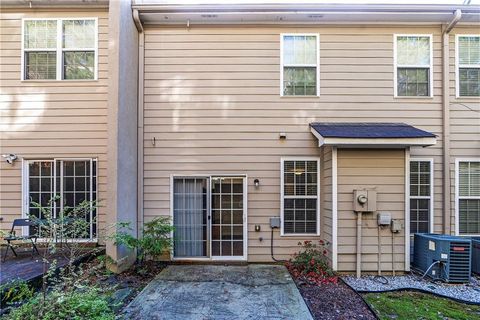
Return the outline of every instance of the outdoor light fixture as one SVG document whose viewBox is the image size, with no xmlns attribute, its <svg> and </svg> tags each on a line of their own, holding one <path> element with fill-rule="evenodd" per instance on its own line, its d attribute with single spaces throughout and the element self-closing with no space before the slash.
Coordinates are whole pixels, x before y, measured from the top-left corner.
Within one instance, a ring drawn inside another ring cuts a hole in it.
<svg viewBox="0 0 480 320">
<path fill-rule="evenodd" d="M 8 164 L 13 164 L 16 159 L 17 161 L 17 155 L 13 154 L 3 154 L 2 157 L 5 158 L 5 159 Z"/>
<path fill-rule="evenodd" d="M 256 179 L 255 178 L 254 183 L 255 188 L 259 188 L 259 179 Z"/>
</svg>

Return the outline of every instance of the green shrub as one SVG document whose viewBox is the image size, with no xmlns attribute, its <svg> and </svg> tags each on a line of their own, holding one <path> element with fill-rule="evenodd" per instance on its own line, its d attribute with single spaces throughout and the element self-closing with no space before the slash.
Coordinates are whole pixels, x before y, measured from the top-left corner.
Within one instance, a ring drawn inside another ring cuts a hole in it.
<svg viewBox="0 0 480 320">
<path fill-rule="evenodd" d="M 0 291 L 1 299 L 2 304 L 11 304 L 18 303 L 31 298 L 34 294 L 34 289 L 29 286 L 26 281 L 18 279 L 6 283 L 0 287 Z"/>
<path fill-rule="evenodd" d="M 130 227 L 130 223 L 121 223 L 117 225 L 117 231 L 108 237 L 113 240 L 115 245 L 123 245 L 131 249 L 137 249 L 138 260 L 139 259 L 141 263 L 146 257 L 157 258 L 164 254 L 167 250 L 171 249 L 172 245 L 171 233 L 173 228 L 168 217 L 157 217 L 151 221 L 144 223 L 145 226 L 142 233 L 142 237 L 138 239 L 132 235 L 132 228 Z"/>
<path fill-rule="evenodd" d="M 40 294 L 31 299 L 27 302 L 7 315 L 6 319 L 11 320 L 78 320 L 82 319 L 101 320 L 111 320 L 115 319 L 114 313 L 109 306 L 105 296 L 103 296 L 97 288 L 90 288 L 85 290 L 77 290 L 65 292 L 57 290 L 51 292 L 47 294 L 44 303 Z"/>
</svg>

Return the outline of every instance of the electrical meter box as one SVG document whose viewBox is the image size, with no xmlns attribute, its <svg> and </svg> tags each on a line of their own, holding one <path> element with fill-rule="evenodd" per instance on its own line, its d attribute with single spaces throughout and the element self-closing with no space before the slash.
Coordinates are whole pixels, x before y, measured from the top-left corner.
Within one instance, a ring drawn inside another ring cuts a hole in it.
<svg viewBox="0 0 480 320">
<path fill-rule="evenodd" d="M 376 211 L 377 194 L 376 190 L 368 189 L 362 189 L 360 190 L 354 190 L 353 209 L 356 212 L 372 212 Z"/>
</svg>

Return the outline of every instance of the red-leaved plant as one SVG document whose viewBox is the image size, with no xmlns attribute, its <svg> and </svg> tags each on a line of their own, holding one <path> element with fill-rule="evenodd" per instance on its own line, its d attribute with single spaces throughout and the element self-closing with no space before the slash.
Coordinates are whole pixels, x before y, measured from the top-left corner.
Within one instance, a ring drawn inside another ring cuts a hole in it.
<svg viewBox="0 0 480 320">
<path fill-rule="evenodd" d="M 323 240 L 319 240 L 318 245 L 308 240 L 297 244 L 302 247 L 299 252 L 294 254 L 292 258 L 286 263 L 286 266 L 294 278 L 304 281 L 310 284 L 337 283 L 338 278 L 331 268 L 328 261 L 328 249 L 329 243 Z"/>
</svg>

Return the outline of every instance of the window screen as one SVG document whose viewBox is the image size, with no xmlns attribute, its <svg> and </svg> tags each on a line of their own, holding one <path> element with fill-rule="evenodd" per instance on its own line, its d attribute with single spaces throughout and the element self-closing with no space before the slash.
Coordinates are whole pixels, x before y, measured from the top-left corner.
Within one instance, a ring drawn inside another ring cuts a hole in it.
<svg viewBox="0 0 480 320">
<path fill-rule="evenodd" d="M 458 36 L 458 56 L 458 96 L 480 96 L 480 36 Z"/>
<path fill-rule="evenodd" d="M 282 89 L 283 95 L 290 96 L 296 96 L 317 95 L 317 82 L 318 64 L 317 59 L 318 55 L 317 40 L 317 35 L 283 35 L 283 42 L 282 52 L 283 56 L 282 77 L 283 78 Z"/>
<path fill-rule="evenodd" d="M 315 234 L 319 231 L 317 229 L 318 211 L 318 160 L 283 160 L 283 230 L 284 234 Z"/>
<path fill-rule="evenodd" d="M 476 235 L 480 235 L 480 161 L 460 161 L 458 167 L 458 196 L 459 232 L 462 235 L 467 235 L 471 234 Z"/>
<path fill-rule="evenodd" d="M 429 232 L 431 209 L 431 190 L 432 166 L 430 161 L 422 161 L 412 160 L 410 163 L 410 233 L 425 233 Z"/>
<path fill-rule="evenodd" d="M 396 36 L 396 57 L 397 79 L 396 77 L 397 93 L 398 96 L 429 96 L 430 94 L 431 52 L 431 40 L 429 36 Z"/>
</svg>

